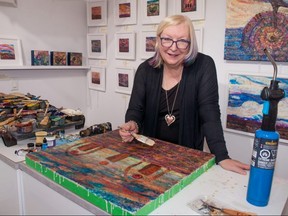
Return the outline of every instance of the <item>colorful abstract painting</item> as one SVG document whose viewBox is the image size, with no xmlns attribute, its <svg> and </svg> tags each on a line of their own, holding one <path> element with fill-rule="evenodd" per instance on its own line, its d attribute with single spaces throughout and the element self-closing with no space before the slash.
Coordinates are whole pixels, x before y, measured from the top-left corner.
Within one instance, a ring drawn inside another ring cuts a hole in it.
<svg viewBox="0 0 288 216">
<path fill-rule="evenodd" d="M 15 60 L 15 52 L 14 45 L 12 44 L 0 44 L 0 59 L 5 60 Z"/>
<path fill-rule="evenodd" d="M 50 148 L 44 151 L 30 153 L 26 155 L 26 164 L 62 186 L 108 213 L 114 215 L 147 215 L 173 196 L 215 164 L 214 155 L 200 151 L 184 147 L 155 139 L 155 144 L 153 147 L 135 141 L 131 143 L 123 143 L 117 129 L 106 133 L 80 139 L 74 142 Z"/>
<path fill-rule="evenodd" d="M 255 131 L 261 127 L 262 119 L 263 115 L 262 112 L 264 100 L 262 100 L 260 96 L 262 91 L 265 86 L 269 87 L 272 77 L 257 76 L 249 75 L 244 75 L 230 74 L 229 79 L 229 94 L 227 111 L 227 115 L 226 128 L 234 130 L 251 133 L 255 134 Z M 285 96 L 278 104 L 278 112 L 276 124 L 276 130 L 280 133 L 280 138 L 284 141 L 288 141 L 288 78 L 276 78 L 279 82 L 279 88 L 284 90 Z"/>
<path fill-rule="evenodd" d="M 286 0 L 227 0 L 227 4 L 225 38 L 224 59 L 229 60 L 260 61 L 269 61 L 263 50 L 267 48 L 276 62 L 287 62 L 288 60 L 288 1 Z"/>
</svg>

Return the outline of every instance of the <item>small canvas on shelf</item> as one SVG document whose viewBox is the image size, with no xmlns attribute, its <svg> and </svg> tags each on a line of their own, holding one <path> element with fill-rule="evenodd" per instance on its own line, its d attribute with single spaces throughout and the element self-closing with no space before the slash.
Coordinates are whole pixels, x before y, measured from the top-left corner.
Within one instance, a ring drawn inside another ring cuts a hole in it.
<svg viewBox="0 0 288 216">
<path fill-rule="evenodd" d="M 43 65 L 49 65 L 49 51 L 43 50 L 31 50 L 31 65 L 40 65 L 38 66 Z"/>
<path fill-rule="evenodd" d="M 51 61 L 50 59 L 51 65 L 59 66 L 62 66 L 67 65 L 67 59 L 66 52 L 55 51 L 51 51 L 50 55 Z"/>
<path fill-rule="evenodd" d="M 82 66 L 82 53 L 72 52 L 68 52 L 67 57 L 67 64 L 71 66 Z"/>
</svg>

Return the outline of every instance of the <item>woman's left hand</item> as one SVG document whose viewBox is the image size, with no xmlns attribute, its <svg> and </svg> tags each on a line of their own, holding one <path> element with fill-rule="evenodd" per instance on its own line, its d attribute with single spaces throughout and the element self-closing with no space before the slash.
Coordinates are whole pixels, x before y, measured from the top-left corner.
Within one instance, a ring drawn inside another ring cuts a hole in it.
<svg viewBox="0 0 288 216">
<path fill-rule="evenodd" d="M 230 159 L 226 159 L 221 161 L 220 160 L 219 164 L 222 168 L 227 170 L 231 171 L 244 175 L 248 174 L 246 173 L 248 172 L 245 171 L 250 170 L 250 165 L 242 163 L 242 162 L 236 160 Z"/>
</svg>

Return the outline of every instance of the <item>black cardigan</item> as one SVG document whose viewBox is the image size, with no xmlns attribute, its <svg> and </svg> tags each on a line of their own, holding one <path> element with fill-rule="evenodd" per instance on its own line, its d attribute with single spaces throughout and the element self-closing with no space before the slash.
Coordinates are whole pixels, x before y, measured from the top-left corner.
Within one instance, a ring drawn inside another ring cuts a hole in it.
<svg viewBox="0 0 288 216">
<path fill-rule="evenodd" d="M 203 150 L 204 136 L 212 154 L 216 155 L 216 164 L 222 160 L 229 158 L 225 143 L 220 116 L 218 88 L 216 69 L 213 59 L 209 56 L 199 53 L 194 63 L 184 67 L 179 92 L 182 96 L 182 100 L 180 106 L 180 113 L 179 144 L 183 146 L 189 147 L 194 149 Z M 136 72 L 131 96 L 129 104 L 125 117 L 125 121 L 133 120 L 137 122 L 141 133 L 146 136 L 155 137 L 159 110 L 159 104 L 163 74 L 163 67 L 159 68 L 154 68 L 148 64 L 149 59 L 140 64 Z"/>
</svg>

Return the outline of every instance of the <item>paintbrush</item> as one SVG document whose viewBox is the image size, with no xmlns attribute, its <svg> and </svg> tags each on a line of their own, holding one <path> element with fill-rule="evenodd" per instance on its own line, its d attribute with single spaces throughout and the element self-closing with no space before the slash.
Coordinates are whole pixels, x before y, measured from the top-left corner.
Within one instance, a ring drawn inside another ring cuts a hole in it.
<svg viewBox="0 0 288 216">
<path fill-rule="evenodd" d="M 4 121 L 0 122 L 0 126 L 3 126 L 12 122 L 18 118 L 23 110 L 23 108 L 21 108 L 17 114 L 12 117 L 9 118 Z"/>
<path fill-rule="evenodd" d="M 44 114 L 44 118 L 41 120 L 40 125 L 44 125 L 44 126 L 48 124 L 49 120 L 49 116 L 51 115 L 47 115 L 48 110 L 49 106 L 49 102 L 46 101 L 46 108 Z"/>
<path fill-rule="evenodd" d="M 245 212 L 237 210 L 226 208 L 220 208 L 212 205 L 202 200 L 201 200 L 204 206 L 205 206 L 206 208 L 207 206 L 210 211 L 217 210 L 221 212 L 226 215 L 237 215 L 248 216 L 252 216 L 256 215 L 255 213 L 247 212 Z"/>
<path fill-rule="evenodd" d="M 138 141 L 147 145 L 152 146 L 155 144 L 155 141 L 143 135 L 137 134 L 130 131 L 128 131 L 123 128 L 119 126 L 118 127 L 118 128 L 126 132 L 128 132 Z"/>
</svg>

